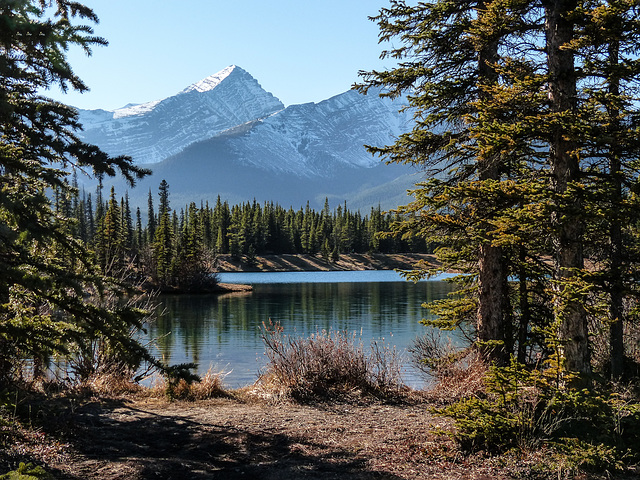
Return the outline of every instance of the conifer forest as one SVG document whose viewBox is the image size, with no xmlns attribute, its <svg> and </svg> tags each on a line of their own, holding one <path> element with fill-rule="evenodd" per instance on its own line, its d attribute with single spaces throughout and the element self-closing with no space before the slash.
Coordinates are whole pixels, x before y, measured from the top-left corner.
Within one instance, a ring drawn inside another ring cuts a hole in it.
<svg viewBox="0 0 640 480">
<path fill-rule="evenodd" d="M 193 202 L 178 209 L 170 205 L 170 187 L 166 181 L 161 180 L 157 192 L 149 191 L 147 208 L 143 213 L 138 206 L 133 213 L 127 195 L 119 198 L 112 188 L 107 198 L 100 185 L 94 194 L 78 191 L 77 180 L 72 180 L 72 192 L 57 189 L 54 198 L 55 212 L 73 220 L 72 235 L 95 252 L 97 262 L 105 275 L 127 276 L 131 279 L 150 280 L 155 287 L 194 291 L 201 290 L 214 281 L 216 255 L 229 255 L 244 259 L 251 264 L 256 255 L 273 254 L 303 254 L 319 255 L 327 261 L 337 261 L 342 253 L 429 253 L 426 242 L 418 238 L 405 238 L 383 235 L 398 218 L 396 214 L 381 211 L 380 207 L 372 208 L 367 215 L 350 211 L 345 203 L 331 210 L 328 199 L 319 213 L 308 206 L 294 210 L 269 202 L 262 205 L 255 201 L 231 206 L 218 196 L 214 204 L 204 201 L 197 205 Z"/>
</svg>

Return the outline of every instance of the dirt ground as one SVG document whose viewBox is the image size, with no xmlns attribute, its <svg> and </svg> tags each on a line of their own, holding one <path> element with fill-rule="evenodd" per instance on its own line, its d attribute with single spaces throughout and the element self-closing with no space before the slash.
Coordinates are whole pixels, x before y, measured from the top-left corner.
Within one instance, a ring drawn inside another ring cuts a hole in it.
<svg viewBox="0 0 640 480">
<path fill-rule="evenodd" d="M 138 397 L 63 403 L 42 414 L 44 422 L 4 451 L 3 469 L 16 468 L 18 459 L 28 457 L 59 479 L 145 480 L 150 479 L 285 479 L 447 479 L 482 480 L 512 478 L 489 466 L 473 467 L 456 451 L 453 442 L 433 431 L 445 425 L 444 420 L 430 415 L 426 404 L 418 399 L 392 405 L 375 401 L 312 405 L 276 404 L 263 401 L 222 398 L 191 402 Z"/>
<path fill-rule="evenodd" d="M 39 418 L 32 429 L 25 429 L 0 450 L 0 473 L 16 468 L 18 461 L 30 460 L 37 465 L 43 465 L 55 478 L 68 480 L 101 479 L 107 480 L 254 479 L 274 480 L 307 479 L 337 480 L 342 479 L 445 479 L 449 480 L 564 479 L 578 480 L 597 479 L 639 479 L 634 475 L 614 476 L 589 476 L 560 471 L 543 472 L 531 466 L 545 462 L 544 452 L 532 452 L 529 458 L 466 456 L 459 452 L 452 440 L 438 431 L 448 427 L 447 420 L 429 414 L 429 404 L 417 395 L 404 401 L 389 404 L 374 400 L 310 405 L 278 404 L 254 399 L 249 401 L 236 396 L 206 400 L 170 402 L 163 397 L 143 397 L 139 395 L 105 400 L 91 399 L 79 401 L 61 400 L 55 405 L 49 403 L 46 412 L 34 413 Z"/>
<path fill-rule="evenodd" d="M 444 421 L 430 415 L 424 404 L 414 402 L 394 405 L 380 403 L 303 406 L 293 404 L 275 405 L 263 402 L 246 402 L 228 398 L 191 402 L 171 402 L 155 398 L 123 399 L 104 402 L 94 401 L 60 412 L 54 429 L 64 431 L 62 444 L 46 454 L 47 470 L 64 479 L 266 479 L 416 479 L 420 478 L 485 480 L 505 477 L 489 468 L 470 470 L 468 464 L 456 458 L 453 444 L 432 432 Z M 50 423 L 46 430 L 55 426 Z"/>
</svg>

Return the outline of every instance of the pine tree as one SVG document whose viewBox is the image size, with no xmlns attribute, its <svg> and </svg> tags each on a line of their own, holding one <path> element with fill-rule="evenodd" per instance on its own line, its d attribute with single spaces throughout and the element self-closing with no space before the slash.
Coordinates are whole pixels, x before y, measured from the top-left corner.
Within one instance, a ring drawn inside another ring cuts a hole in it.
<svg viewBox="0 0 640 480">
<path fill-rule="evenodd" d="M 175 275 L 178 289 L 189 291 L 196 291 L 205 288 L 207 285 L 213 283 L 207 281 L 212 272 L 208 261 L 209 257 L 208 253 L 205 247 L 202 225 L 202 218 L 194 202 L 192 202 L 188 207 L 186 218 L 182 229 L 177 248 L 177 259 L 175 271 Z"/>
<path fill-rule="evenodd" d="M 124 266 L 125 238 L 123 226 L 121 209 L 116 200 L 114 187 L 112 187 L 106 210 L 103 217 L 100 221 L 98 227 L 96 247 L 95 246 L 98 262 L 102 269 L 103 273 L 114 276 L 120 275 Z"/>
<path fill-rule="evenodd" d="M 577 373 L 565 377 L 569 385 L 585 385 L 592 371 L 589 325 L 610 324 L 611 374 L 620 377 L 624 362 L 624 326 L 634 311 L 628 307 L 636 296 L 637 236 L 633 230 L 637 224 L 638 81 L 639 7 L 635 1 L 496 0 L 471 2 L 430 2 L 411 7 L 398 0 L 378 16 L 382 40 L 400 39 L 402 45 L 384 54 L 403 59 L 398 69 L 364 74 L 363 91 L 384 87 L 383 96 L 409 95 L 409 103 L 416 113 L 416 127 L 391 146 L 371 150 L 397 162 L 416 163 L 430 170 L 431 177 L 416 186 L 413 203 L 398 210 L 402 217 L 394 228 L 401 242 L 418 237 L 436 245 L 443 269 L 454 268 L 466 274 L 461 278 L 466 300 L 433 305 L 447 325 L 471 320 L 478 326 L 478 341 L 496 349 L 489 353 L 499 364 L 512 352 L 523 363 L 535 352 L 547 352 L 561 371 Z M 433 266 L 425 265 L 417 274 L 428 274 Z"/>
<path fill-rule="evenodd" d="M 495 33 L 481 37 L 472 35 L 474 26 L 484 18 L 486 3 L 481 1 L 433 2 L 410 6 L 402 1 L 394 1 L 375 18 L 380 27 L 382 42 L 398 38 L 403 42 L 400 47 L 383 52 L 383 56 L 403 59 L 398 67 L 390 71 L 362 73 L 366 83 L 359 88 L 365 92 L 382 90 L 381 96 L 398 97 L 408 94 L 409 105 L 415 110 L 415 126 L 411 132 L 402 135 L 394 145 L 370 149 L 394 162 L 416 164 L 427 171 L 430 179 L 418 185 L 414 192 L 415 202 L 397 211 L 405 217 L 396 228 L 403 241 L 416 233 L 438 243 L 442 270 L 455 269 L 467 274 L 459 279 L 466 295 L 472 294 L 465 303 L 450 301 L 447 315 L 453 327 L 463 321 L 475 323 L 479 342 L 489 359 L 501 363 L 506 355 L 504 333 L 506 294 L 506 275 L 501 248 L 492 243 L 489 209 L 482 195 L 470 197 L 467 189 L 487 185 L 502 174 L 500 159 L 483 151 L 482 139 L 477 138 L 474 127 L 478 125 L 478 102 L 488 95 L 487 91 L 495 80 L 494 65 L 498 40 Z M 380 249 L 380 239 L 370 233 L 371 250 Z M 380 213 L 372 210 L 373 231 L 382 220 Z M 424 275 L 435 266 L 424 265 L 418 275 Z"/>
<path fill-rule="evenodd" d="M 582 9 L 577 21 L 577 32 L 571 44 L 580 63 L 581 77 L 588 80 L 582 88 L 585 100 L 580 106 L 580 116 L 585 119 L 585 132 L 580 138 L 582 145 L 582 161 L 588 165 L 583 171 L 581 181 L 588 184 L 589 194 L 588 199 L 596 202 L 596 208 L 590 208 L 591 215 L 599 219 L 586 233 L 589 244 L 588 255 L 598 267 L 594 288 L 603 298 L 601 305 L 608 313 L 610 328 L 610 375 L 616 380 L 624 374 L 624 328 L 633 316 L 632 311 L 624 306 L 639 294 L 634 272 L 638 267 L 637 245 L 631 226 L 638 223 L 638 208 L 636 196 L 632 193 L 638 189 L 637 164 L 637 153 L 640 147 L 640 139 L 637 134 L 639 108 L 632 98 L 636 96 L 640 67 L 636 59 L 640 37 L 640 7 L 636 2 L 624 0 L 594 3 L 590 9 Z"/>
<path fill-rule="evenodd" d="M 147 243 L 151 243 L 155 237 L 156 223 L 156 218 L 154 208 L 153 196 L 149 188 L 148 197 L 148 205 L 147 214 L 148 218 L 147 227 Z"/>
<path fill-rule="evenodd" d="M 228 233 L 230 225 L 231 216 L 228 202 L 222 202 L 220 196 L 218 195 L 213 212 L 213 228 L 216 228 L 216 243 L 215 250 L 217 254 L 224 254 L 229 253 L 229 237 Z"/>
<path fill-rule="evenodd" d="M 577 6 L 577 1 L 544 1 L 546 43 L 550 112 L 562 120 L 556 124 L 549 143 L 550 151 L 549 159 L 552 187 L 556 199 L 552 214 L 553 227 L 557 234 L 553 236 L 554 246 L 555 308 L 559 326 L 559 339 L 562 344 L 560 353 L 568 370 L 587 375 L 591 373 L 589 352 L 587 318 L 584 306 L 584 298 L 579 295 L 577 286 L 573 281 L 577 273 L 584 268 L 583 245 L 583 224 L 575 221 L 583 207 L 583 202 L 577 189 L 581 175 L 578 157 L 578 146 L 570 129 L 575 123 L 569 117 L 577 113 L 577 81 L 574 50 L 567 47 L 574 38 L 575 24 L 571 15 Z"/>
<path fill-rule="evenodd" d="M 134 233 L 134 226 L 129 203 L 129 197 L 127 192 L 124 199 L 121 199 L 121 203 L 120 207 L 122 216 L 121 221 L 123 231 L 124 249 L 125 254 L 128 258 L 132 256 L 135 242 Z"/>
<path fill-rule="evenodd" d="M 45 2 L 23 0 L 16 2 L 1 2 L 0 10 L 0 383 L 8 382 L 14 364 L 21 359 L 43 360 L 50 354 L 68 354 L 74 350 L 85 348 L 98 338 L 107 339 L 114 348 L 139 357 L 150 358 L 147 352 L 128 335 L 131 326 L 140 326 L 141 317 L 128 308 L 100 306 L 87 298 L 87 293 L 97 295 L 109 288 L 110 282 L 96 274 L 90 254 L 71 234 L 71 221 L 67 215 L 55 215 L 48 194 L 57 190 L 70 195 L 74 190 L 63 180 L 71 168 L 91 170 L 97 175 L 114 175 L 118 169 L 131 184 L 148 172 L 134 166 L 129 157 L 110 157 L 96 147 L 80 141 L 75 133 L 79 128 L 77 111 L 47 98 L 39 92 L 56 85 L 66 92 L 70 88 L 81 92 L 88 89 L 73 72 L 66 58 L 66 50 L 76 44 L 89 53 L 92 46 L 106 44 L 104 40 L 94 36 L 90 25 L 75 25 L 76 21 L 97 22 L 95 14 L 83 4 L 59 0 L 51 2 L 54 8 L 46 8 Z"/>
<path fill-rule="evenodd" d="M 138 253 L 146 246 L 145 237 L 143 230 L 143 228 L 140 208 L 136 206 L 136 213 L 135 236 L 135 248 Z"/>
<path fill-rule="evenodd" d="M 159 203 L 158 224 L 154 234 L 153 245 L 153 254 L 155 270 L 155 281 L 162 287 L 167 287 L 172 284 L 173 276 L 172 266 L 174 258 L 174 235 L 175 229 L 172 221 L 169 200 L 169 184 L 163 179 L 159 187 L 160 205 Z"/>
<path fill-rule="evenodd" d="M 87 242 L 89 245 L 93 244 L 95 240 L 96 230 L 94 218 L 94 213 L 92 199 L 90 192 L 87 196 L 86 207 L 85 214 L 87 218 L 88 228 L 87 234 L 88 236 Z"/>
</svg>

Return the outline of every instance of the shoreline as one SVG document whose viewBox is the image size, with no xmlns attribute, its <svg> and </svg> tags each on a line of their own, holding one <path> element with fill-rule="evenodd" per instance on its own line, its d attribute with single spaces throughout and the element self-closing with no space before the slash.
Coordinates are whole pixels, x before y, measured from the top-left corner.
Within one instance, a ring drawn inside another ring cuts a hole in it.
<svg viewBox="0 0 640 480">
<path fill-rule="evenodd" d="M 234 258 L 230 255 L 221 255 L 216 260 L 216 272 L 221 273 L 246 272 L 259 272 L 346 271 L 383 270 L 412 270 L 419 261 L 428 262 L 432 264 L 436 262 L 434 254 L 403 253 L 399 254 L 381 254 L 371 253 L 369 254 L 341 254 L 338 262 L 327 262 L 320 255 L 300 254 L 264 255 L 255 257 L 255 261 L 251 263 L 247 262 L 245 258 Z"/>
<path fill-rule="evenodd" d="M 250 264 L 245 257 L 235 258 L 230 255 L 221 255 L 217 257 L 215 264 L 215 273 L 264 272 L 318 272 L 341 271 L 394 270 L 412 270 L 418 262 L 425 262 L 433 265 L 438 263 L 434 254 L 405 253 L 391 254 L 367 253 L 369 254 L 341 254 L 337 262 L 326 261 L 320 255 L 300 254 L 264 255 L 256 256 Z M 223 295 L 227 294 L 252 292 L 252 285 L 221 283 L 217 283 L 214 287 L 195 292 L 182 291 L 177 289 L 167 289 L 161 293 L 169 294 L 198 293 Z"/>
<path fill-rule="evenodd" d="M 253 263 L 247 262 L 245 257 L 235 258 L 230 255 L 221 255 L 216 260 L 216 273 L 262 272 L 308 272 L 341 271 L 392 270 L 412 270 L 418 262 L 436 263 L 435 255 L 429 254 L 403 253 L 405 254 L 341 254 L 338 262 L 327 262 L 320 255 L 300 254 L 265 255 L 256 256 Z M 218 283 L 214 292 L 220 294 L 228 294 L 252 292 L 252 285 Z"/>
</svg>

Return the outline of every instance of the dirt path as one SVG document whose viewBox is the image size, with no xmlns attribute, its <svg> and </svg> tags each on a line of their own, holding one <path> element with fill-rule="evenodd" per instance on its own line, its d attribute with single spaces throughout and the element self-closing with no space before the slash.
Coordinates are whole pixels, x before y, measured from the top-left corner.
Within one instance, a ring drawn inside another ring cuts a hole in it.
<svg viewBox="0 0 640 480">
<path fill-rule="evenodd" d="M 444 421 L 428 415 L 425 404 L 387 405 L 383 404 L 316 406 L 249 404 L 230 399 L 170 403 L 159 399 L 116 400 L 108 404 L 88 403 L 65 417 L 68 446 L 57 461 L 49 464 L 58 479 L 166 479 L 324 479 L 470 479 L 480 480 L 508 478 L 488 469 L 471 471 L 465 462 L 459 462 L 451 442 L 431 432 Z"/>
</svg>

